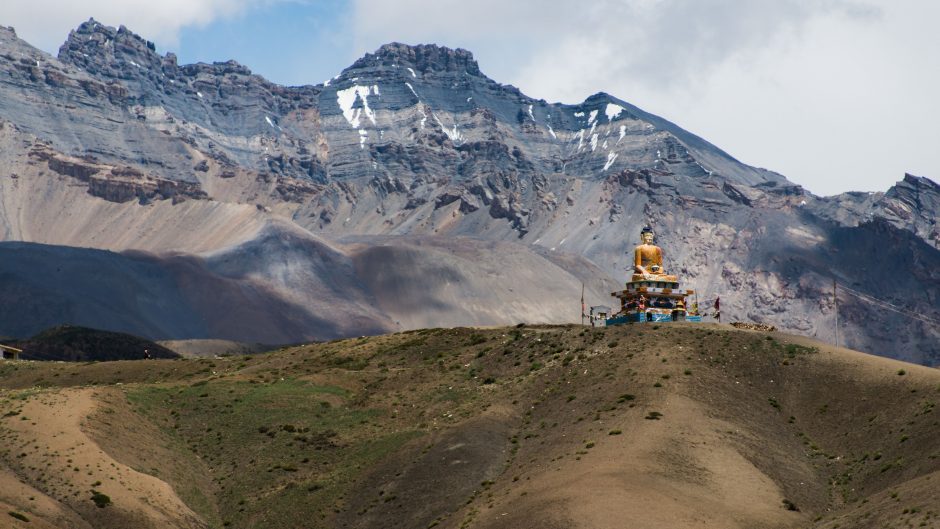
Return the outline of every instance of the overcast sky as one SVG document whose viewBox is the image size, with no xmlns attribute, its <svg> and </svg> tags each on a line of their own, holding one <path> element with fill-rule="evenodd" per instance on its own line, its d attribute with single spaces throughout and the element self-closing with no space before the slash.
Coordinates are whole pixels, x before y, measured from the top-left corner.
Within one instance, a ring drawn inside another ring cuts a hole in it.
<svg viewBox="0 0 940 529">
<path fill-rule="evenodd" d="M 20 37 L 53 54 L 71 29 L 91 17 L 109 25 L 123 25 L 156 43 L 160 52 L 175 51 L 183 62 L 237 60 L 273 81 L 286 84 L 315 84 L 333 76 L 361 55 L 387 42 L 432 43 L 468 49 L 474 53 L 484 73 L 499 82 L 513 84 L 532 97 L 572 104 L 602 90 L 664 117 L 701 136 L 746 163 L 778 171 L 815 193 L 826 195 L 849 190 L 884 191 L 908 172 L 940 181 L 940 96 L 940 0 L 595 0 L 591 2 L 554 0 L 24 0 L 1 0 L 0 24 L 15 26 Z"/>
</svg>

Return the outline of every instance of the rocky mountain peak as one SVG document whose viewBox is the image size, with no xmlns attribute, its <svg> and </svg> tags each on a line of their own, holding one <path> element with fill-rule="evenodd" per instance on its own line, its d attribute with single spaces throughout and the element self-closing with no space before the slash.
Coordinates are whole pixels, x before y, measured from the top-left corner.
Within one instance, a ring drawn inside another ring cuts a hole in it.
<svg viewBox="0 0 940 529">
<path fill-rule="evenodd" d="M 410 45 L 396 42 L 383 45 L 376 52 L 367 54 L 352 65 L 349 69 L 362 69 L 378 67 L 409 67 L 421 73 L 465 73 L 476 76 L 482 75 L 478 65 L 471 52 L 463 49 L 453 49 L 431 44 Z"/>
<path fill-rule="evenodd" d="M 122 25 L 118 28 L 107 26 L 91 18 L 70 33 L 65 43 L 59 48 L 58 59 L 65 63 L 74 65 L 92 73 L 101 73 L 112 77 L 127 78 L 134 77 L 135 70 L 147 70 L 162 71 L 165 59 L 157 53 L 154 43 L 142 38 Z M 171 62 L 175 63 L 175 55 Z"/>
<path fill-rule="evenodd" d="M 241 64 L 234 60 L 229 60 L 222 62 L 214 62 L 210 64 L 204 63 L 198 63 L 183 65 L 181 69 L 185 75 L 192 76 L 203 74 L 219 76 L 231 75 L 248 76 L 254 75 L 248 67 Z"/>
<path fill-rule="evenodd" d="M 925 206 L 934 207 L 940 207 L 940 185 L 925 177 L 921 177 L 906 173 L 902 181 L 897 183 L 889 189 L 885 195 L 886 199 L 899 199 L 906 202 L 911 206 L 919 210 L 925 209 Z"/>
<path fill-rule="evenodd" d="M 940 185 L 926 177 L 921 177 L 910 174 L 905 174 L 904 179 L 893 186 L 885 193 L 879 205 L 880 213 L 900 227 L 913 231 L 935 247 L 940 247 L 940 225 L 935 214 L 940 208 Z"/>
<path fill-rule="evenodd" d="M 587 97 L 584 102 L 586 104 L 595 104 L 613 102 L 618 102 L 618 100 L 609 94 L 605 92 L 599 92 Z"/>
<path fill-rule="evenodd" d="M 577 108 L 582 111 L 598 111 L 601 115 L 605 116 L 607 121 L 611 122 L 615 120 L 628 117 L 632 119 L 643 119 L 632 111 L 633 107 L 627 103 L 605 92 L 598 92 L 586 98 Z"/>
<path fill-rule="evenodd" d="M 940 193 L 940 184 L 937 183 L 926 177 L 918 176 L 909 173 L 905 173 L 902 183 L 898 184 L 903 184 L 907 187 L 910 187 L 925 192 Z"/>
</svg>

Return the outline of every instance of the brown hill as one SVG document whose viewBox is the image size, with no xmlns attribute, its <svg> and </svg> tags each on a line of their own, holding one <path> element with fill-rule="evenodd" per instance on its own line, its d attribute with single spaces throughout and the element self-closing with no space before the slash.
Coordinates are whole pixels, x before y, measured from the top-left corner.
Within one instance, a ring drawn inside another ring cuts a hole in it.
<svg viewBox="0 0 940 529">
<path fill-rule="evenodd" d="M 195 339 L 191 340 L 171 340 L 158 343 L 184 357 L 194 358 L 251 354 L 266 351 L 275 347 L 262 344 L 251 344 L 226 340 L 208 339 Z"/>
<path fill-rule="evenodd" d="M 287 348 L 261 355 L 207 359 L 74 364 L 10 363 L 0 365 L 3 399 L 2 508 L 30 519 L 28 523 L 9 518 L 14 527 L 441 527 L 452 528 L 587 527 L 794 527 L 940 527 L 936 481 L 940 478 L 940 374 L 937 370 L 840 349 L 784 334 L 744 331 L 717 325 L 651 324 L 601 329 L 555 326 L 478 329 L 433 329 Z"/>
<path fill-rule="evenodd" d="M 70 325 L 63 325 L 45 330 L 26 340 L 17 341 L 13 344 L 22 350 L 21 358 L 25 360 L 69 361 L 97 361 L 138 360 L 148 358 L 177 358 L 179 354 L 156 343 L 130 334 L 111 332 Z"/>
</svg>

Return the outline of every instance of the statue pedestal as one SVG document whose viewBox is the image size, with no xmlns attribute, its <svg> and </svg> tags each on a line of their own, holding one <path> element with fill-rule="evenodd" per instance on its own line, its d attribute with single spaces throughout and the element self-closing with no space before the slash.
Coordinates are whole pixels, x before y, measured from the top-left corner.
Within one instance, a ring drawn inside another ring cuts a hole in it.
<svg viewBox="0 0 940 529">
<path fill-rule="evenodd" d="M 693 290 L 681 290 L 677 277 L 673 275 L 634 274 L 624 290 L 611 293 L 621 301 L 621 310 L 606 322 L 609 326 L 624 323 L 686 321 L 696 321 L 687 319 L 686 306 L 686 297 L 695 294 Z"/>
</svg>

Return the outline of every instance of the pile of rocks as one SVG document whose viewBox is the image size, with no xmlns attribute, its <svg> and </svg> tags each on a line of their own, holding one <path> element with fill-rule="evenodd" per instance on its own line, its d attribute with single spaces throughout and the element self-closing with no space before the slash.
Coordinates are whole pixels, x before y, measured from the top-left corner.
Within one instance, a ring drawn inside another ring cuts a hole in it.
<svg viewBox="0 0 940 529">
<path fill-rule="evenodd" d="M 776 327 L 772 325 L 754 323 L 746 322 L 732 322 L 731 325 L 737 328 L 742 329 L 758 331 L 767 332 L 773 332 L 778 331 Z"/>
</svg>

